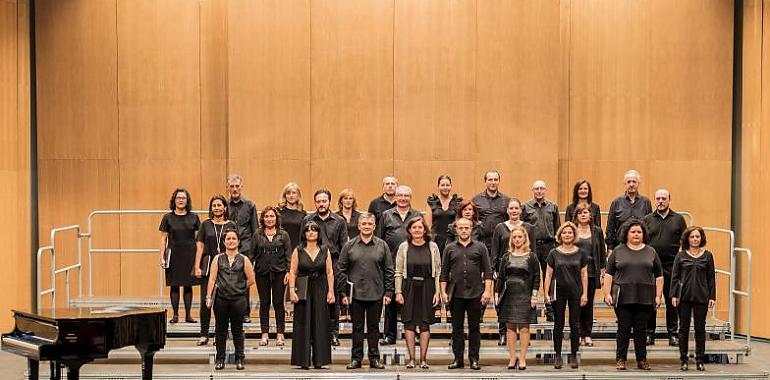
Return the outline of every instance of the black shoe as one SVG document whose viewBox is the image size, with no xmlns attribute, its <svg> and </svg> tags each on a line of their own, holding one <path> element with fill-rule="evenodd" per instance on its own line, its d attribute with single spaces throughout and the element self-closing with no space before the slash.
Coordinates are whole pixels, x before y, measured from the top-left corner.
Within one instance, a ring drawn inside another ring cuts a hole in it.
<svg viewBox="0 0 770 380">
<path fill-rule="evenodd" d="M 243 359 L 237 359 L 235 365 L 236 363 L 236 369 L 239 370 L 244 370 L 245 368 Z"/>
<path fill-rule="evenodd" d="M 470 364 L 470 368 L 473 370 L 480 370 L 481 368 L 478 361 L 471 361 Z"/>
<path fill-rule="evenodd" d="M 507 341 L 506 334 L 504 333 L 502 335 L 501 333 L 498 341 L 497 344 L 499 346 L 505 346 Z"/>
<path fill-rule="evenodd" d="M 386 338 L 381 339 L 379 342 L 380 345 L 391 345 L 395 344 L 395 339 L 389 338 L 386 337 Z"/>
<path fill-rule="evenodd" d="M 554 322 L 554 318 L 553 314 L 546 314 L 546 321 L 549 322 Z"/>
<path fill-rule="evenodd" d="M 669 338 L 669 343 L 668 341 L 669 346 L 672 346 L 677 347 L 679 344 L 679 340 L 677 337 L 673 336 Z"/>
<path fill-rule="evenodd" d="M 243 323 L 252 323 L 252 322 L 249 316 L 247 314 L 243 319 Z"/>
<path fill-rule="evenodd" d="M 652 336 L 647 336 L 646 340 L 646 344 L 647 346 L 654 345 L 655 343 L 655 338 Z"/>
<path fill-rule="evenodd" d="M 380 361 L 378 358 L 374 358 L 369 360 L 369 367 L 375 369 L 384 369 L 385 367 Z"/>
<path fill-rule="evenodd" d="M 189 316 L 187 316 L 185 320 L 186 323 L 197 323 L 197 320 L 196 320 Z"/>
<path fill-rule="evenodd" d="M 705 371 L 705 366 L 704 362 L 697 362 L 696 367 L 697 370 L 700 371 Z"/>
<path fill-rule="evenodd" d="M 215 364 L 215 370 L 222 370 L 224 367 L 224 360 L 217 360 Z"/>
<path fill-rule="evenodd" d="M 560 353 L 555 356 L 554 364 L 554 368 L 557 369 L 561 369 L 563 366 L 563 359 Z"/>
<path fill-rule="evenodd" d="M 340 346 L 341 344 L 339 339 L 337 335 L 336 334 L 332 336 L 331 341 L 331 345 L 334 346 Z"/>
<path fill-rule="evenodd" d="M 449 364 L 447 368 L 451 370 L 452 369 L 457 369 L 464 368 L 464 364 L 455 360 L 450 365 Z"/>
<path fill-rule="evenodd" d="M 346 369 L 357 369 L 362 367 L 362 364 L 360 360 L 354 359 L 346 367 Z"/>
<path fill-rule="evenodd" d="M 569 358 L 569 359 L 571 366 L 572 369 L 576 369 L 579 368 L 579 364 L 578 362 L 577 355 L 575 354 L 571 354 Z"/>
<path fill-rule="evenodd" d="M 173 324 L 178 323 L 179 319 L 178 315 L 174 315 L 169 321 L 170 324 Z"/>
<path fill-rule="evenodd" d="M 680 366 L 680 370 L 683 371 L 687 371 L 688 369 L 688 362 L 686 361 L 682 361 Z"/>
</svg>

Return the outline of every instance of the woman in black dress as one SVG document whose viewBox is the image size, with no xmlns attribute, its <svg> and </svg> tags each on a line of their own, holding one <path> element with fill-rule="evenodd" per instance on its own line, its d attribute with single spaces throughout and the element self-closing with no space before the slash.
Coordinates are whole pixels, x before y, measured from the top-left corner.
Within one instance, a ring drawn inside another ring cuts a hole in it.
<svg viewBox="0 0 770 380">
<path fill-rule="evenodd" d="M 361 213 L 357 209 L 357 200 L 352 190 L 350 189 L 343 189 L 340 193 L 337 204 L 338 206 L 337 214 L 341 216 L 346 220 L 348 236 L 351 239 L 359 235 L 358 224 L 358 220 Z"/>
<path fill-rule="evenodd" d="M 334 276 L 331 257 L 328 250 L 320 239 L 320 226 L 314 222 L 310 221 L 302 228 L 300 245 L 293 251 L 290 265 L 289 290 L 291 302 L 295 304 L 294 313 L 291 364 L 307 370 L 311 364 L 317 369 L 331 363 L 331 348 L 330 323 L 328 305 L 335 303 L 334 286 Z M 302 277 L 306 278 L 307 284 L 306 288 L 297 289 L 297 283 Z"/>
<path fill-rule="evenodd" d="M 300 241 L 300 229 L 302 222 L 306 215 L 301 198 L 301 191 L 299 185 L 293 182 L 285 184 L 279 199 L 278 207 L 282 217 L 280 226 L 289 234 L 291 242 L 292 249 L 296 248 Z"/>
<path fill-rule="evenodd" d="M 593 324 L 593 310 L 594 300 L 596 289 L 601 289 L 601 279 L 604 275 L 606 264 L 606 246 L 603 233 L 600 227 L 592 223 L 592 208 L 582 203 L 577 205 L 573 219 L 577 220 L 577 239 L 576 244 L 583 254 L 587 259 L 588 277 L 588 286 L 587 303 L 581 307 L 580 314 L 580 336 L 581 344 L 588 346 L 593 346 L 591 335 Z"/>
<path fill-rule="evenodd" d="M 268 206 L 263 209 L 259 217 L 260 227 L 255 234 L 252 260 L 255 264 L 256 282 L 260 303 L 259 311 L 261 334 L 260 346 L 267 346 L 269 339 L 269 311 L 272 303 L 275 313 L 277 337 L 276 346 L 284 346 L 285 318 L 285 289 L 288 282 L 288 271 L 291 252 L 291 245 L 290 238 L 287 232 L 279 227 L 281 223 L 281 215 L 276 207 Z"/>
<path fill-rule="evenodd" d="M 507 328 L 507 341 L 509 352 L 509 358 L 508 369 L 526 370 L 526 357 L 530 338 L 529 325 L 537 322 L 536 316 L 537 296 L 540 284 L 540 265 L 536 255 L 529 245 L 529 234 L 526 228 L 520 225 L 512 226 L 507 252 L 502 255 L 497 269 L 498 273 L 495 288 L 495 303 L 498 307 L 498 316 L 499 322 L 505 324 Z M 520 358 L 515 356 L 515 349 L 517 330 L 521 341 L 520 348 L 521 354 Z"/>
<path fill-rule="evenodd" d="M 564 222 L 556 233 L 556 239 L 559 245 L 550 251 L 547 257 L 547 266 L 544 283 L 545 303 L 553 304 L 554 314 L 554 320 L 553 337 L 555 353 L 555 359 L 554 368 L 561 369 L 563 362 L 561 354 L 565 316 L 567 307 L 569 308 L 569 317 L 570 331 L 579 332 L 580 307 L 587 303 L 587 262 L 586 258 L 575 244 L 577 233 L 577 227 L 571 222 Z M 570 333 L 571 349 L 569 359 L 572 368 L 578 368 L 577 353 L 579 346 L 579 334 Z"/>
<path fill-rule="evenodd" d="M 211 312 L 210 308 L 206 306 L 206 299 L 208 295 L 208 286 L 210 270 L 213 259 L 217 254 L 225 252 L 224 239 L 224 233 L 225 229 L 236 229 L 235 224 L 229 220 L 229 215 L 227 207 L 227 201 L 225 197 L 221 195 L 216 195 L 210 199 L 209 208 L 209 218 L 202 223 L 196 238 L 196 250 L 194 270 L 194 274 L 196 278 L 200 279 L 200 336 L 197 346 L 207 345 L 209 338 L 209 332 Z"/>
<path fill-rule="evenodd" d="M 415 368 L 415 344 L 416 332 L 419 326 L 420 342 L 420 367 L 424 369 L 430 368 L 427 362 L 427 355 L 430 337 L 430 325 L 435 322 L 433 308 L 439 304 L 439 281 L 441 257 L 437 244 L 431 241 L 427 233 L 429 226 L 421 216 L 411 218 L 406 224 L 407 240 L 399 246 L 396 257 L 395 276 L 395 301 L 403 306 L 401 315 L 404 326 L 409 359 L 406 368 Z"/>
<path fill-rule="evenodd" d="M 614 306 L 618 322 L 618 330 L 616 338 L 616 370 L 626 370 L 626 360 L 631 333 L 633 328 L 634 348 L 638 369 L 651 370 L 647 360 L 646 341 L 647 324 L 651 315 L 663 300 L 663 272 L 661 262 L 655 249 L 646 244 L 648 237 L 646 225 L 639 219 L 631 218 L 622 225 L 619 236 L 620 244 L 614 249 L 608 259 L 603 287 L 604 301 L 608 306 Z"/>
<path fill-rule="evenodd" d="M 225 229 L 225 252 L 215 256 L 212 264 L 207 293 L 211 296 L 206 296 L 206 307 L 213 307 L 216 319 L 215 331 L 216 335 L 216 354 L 215 369 L 220 370 L 224 368 L 228 325 L 229 323 L 234 344 L 237 370 L 244 370 L 244 345 L 245 337 L 243 329 L 243 317 L 248 307 L 247 291 L 255 283 L 255 279 L 252 264 L 247 257 L 238 251 L 240 241 L 237 229 Z"/>
<path fill-rule="evenodd" d="M 576 207 L 581 204 L 589 207 L 592 215 L 592 221 L 594 225 L 601 228 L 601 213 L 599 205 L 593 202 L 592 189 L 590 184 L 586 179 L 582 179 L 577 181 L 573 188 L 573 196 L 572 203 L 567 206 L 565 216 L 565 221 L 571 221 L 574 223 L 578 222 L 575 216 Z"/>
<path fill-rule="evenodd" d="M 189 192 L 183 188 L 179 188 L 172 193 L 169 205 L 170 212 L 163 216 L 159 228 L 161 232 L 160 251 L 160 265 L 165 269 L 166 285 L 170 287 L 170 296 L 173 312 L 173 316 L 169 323 L 177 323 L 179 319 L 179 312 L 180 286 L 185 290 L 183 296 L 186 316 L 185 321 L 189 323 L 197 322 L 191 317 L 192 287 L 197 282 L 193 274 L 196 251 L 196 244 L 195 235 L 200 226 L 200 221 L 197 215 L 192 212 L 192 202 Z"/>
<path fill-rule="evenodd" d="M 694 316 L 694 324 L 696 347 L 696 368 L 700 371 L 705 371 L 705 341 L 706 335 L 705 326 L 708 309 L 714 308 L 716 300 L 715 277 L 715 267 L 713 255 L 710 251 L 704 249 L 706 242 L 705 233 L 701 227 L 691 226 L 685 230 L 681 238 L 681 250 L 676 257 L 673 265 L 670 296 L 673 304 L 677 309 L 680 317 L 679 342 L 681 370 L 688 370 L 688 343 L 691 316 Z"/>
<path fill-rule="evenodd" d="M 457 206 L 464 199 L 456 194 L 452 194 L 452 179 L 447 175 L 442 175 L 438 177 L 438 194 L 432 194 L 427 199 L 427 204 L 430 211 L 425 213 L 425 219 L 427 224 L 431 226 L 430 230 L 439 249 L 442 254 L 445 246 L 447 242 L 448 230 L 450 224 L 455 221 L 457 213 Z"/>
</svg>

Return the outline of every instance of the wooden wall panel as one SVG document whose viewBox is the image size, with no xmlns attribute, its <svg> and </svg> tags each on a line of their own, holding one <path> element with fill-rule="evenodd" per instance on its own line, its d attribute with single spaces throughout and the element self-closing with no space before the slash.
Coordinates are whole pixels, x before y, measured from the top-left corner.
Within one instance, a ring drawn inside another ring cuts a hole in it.
<svg viewBox="0 0 770 380">
<path fill-rule="evenodd" d="M 341 0 L 311 2 L 311 127 L 311 188 L 328 187 L 355 186 L 360 194 L 376 194 L 381 187 L 380 178 L 393 173 L 393 114 L 394 84 L 393 43 L 394 2 L 385 0 L 368 0 L 352 2 Z"/>
<path fill-rule="evenodd" d="M 245 178 L 248 188 L 245 193 L 261 208 L 266 204 L 275 204 L 279 192 L 287 182 L 292 181 L 309 186 L 310 154 L 310 4 L 308 0 L 272 0 L 259 2 L 247 1 L 230 1 L 228 16 L 228 80 L 229 118 L 228 139 L 230 172 L 237 172 Z"/>
<path fill-rule="evenodd" d="M 124 209 L 166 209 L 172 190 L 177 187 L 187 188 L 192 194 L 193 207 L 198 208 L 203 204 L 201 195 L 200 68 L 200 17 L 198 4 L 180 0 L 161 2 L 144 0 L 140 1 L 119 1 L 117 10 L 118 56 L 118 94 L 120 105 L 119 132 L 120 207 Z M 156 294 L 158 256 L 153 254 L 125 254 L 120 258 L 123 272 L 135 274 L 121 278 L 123 295 Z M 156 247 L 160 236 L 156 229 L 161 216 L 147 218 L 121 217 L 121 244 L 127 246 Z"/>
<path fill-rule="evenodd" d="M 558 138 L 561 72 L 560 11 L 559 1 L 523 2 L 514 2 L 499 0 L 478 2 L 478 64 L 477 73 L 478 101 L 476 139 L 475 194 L 483 188 L 483 172 L 495 168 L 502 173 L 501 190 L 505 193 L 525 200 L 531 198 L 531 185 L 535 179 L 542 179 L 555 188 L 558 169 Z M 543 144 L 532 144 L 536 140 Z"/>
<path fill-rule="evenodd" d="M 24 0 L 0 3 L 0 144 L 3 148 L 0 152 L 0 183 L 4 184 L 0 190 L 0 201 L 12 206 L 6 216 L 6 226 L 0 233 L 0 237 L 6 244 L 6 254 L 4 258 L 5 271 L 0 281 L 0 286 L 7 291 L 0 299 L 0 308 L 4 311 L 0 316 L 0 327 L 9 332 L 13 324 L 12 315 L 7 311 L 12 308 L 25 309 L 30 307 L 30 277 L 26 274 L 30 272 L 30 236 L 29 209 L 30 205 L 29 184 L 30 173 L 29 168 L 29 70 L 29 41 L 27 32 L 28 26 L 28 2 Z"/>
<path fill-rule="evenodd" d="M 447 1 L 434 0 L 430 1 L 395 1 L 394 54 L 394 160 L 395 173 L 402 183 L 410 185 L 413 189 L 416 207 L 425 209 L 424 201 L 428 195 L 435 192 L 435 179 L 450 167 L 456 165 L 472 170 L 476 147 L 476 0 Z"/>
</svg>

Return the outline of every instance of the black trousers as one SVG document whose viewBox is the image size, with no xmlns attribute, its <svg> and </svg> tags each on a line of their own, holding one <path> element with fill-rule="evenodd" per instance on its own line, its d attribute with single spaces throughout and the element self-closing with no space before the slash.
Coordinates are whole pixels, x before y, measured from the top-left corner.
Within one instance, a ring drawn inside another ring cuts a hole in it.
<svg viewBox="0 0 770 380">
<path fill-rule="evenodd" d="M 335 303 L 328 306 L 329 311 L 330 327 L 330 333 L 332 337 L 338 335 L 339 329 L 340 306 L 341 302 L 341 297 L 335 291 Z M 335 277 L 334 284 L 334 289 L 337 289 L 336 279 L 337 267 L 338 258 L 332 258 Z"/>
<path fill-rule="evenodd" d="M 594 305 L 594 299 L 596 291 L 596 286 L 600 281 L 600 279 L 596 277 L 588 277 L 587 294 L 588 301 L 586 305 L 580 307 L 580 337 L 584 338 L 587 337 L 591 338 L 592 326 L 593 328 Z"/>
<path fill-rule="evenodd" d="M 211 317 L 211 309 L 206 306 L 206 302 L 208 282 L 209 277 L 204 276 L 199 280 L 201 281 L 200 292 L 200 337 L 208 337 L 209 333 Z"/>
<path fill-rule="evenodd" d="M 384 307 L 384 337 L 390 340 L 395 341 L 397 337 L 397 323 L 399 310 L 399 306 L 397 302 L 392 302 Z"/>
<path fill-rule="evenodd" d="M 256 274 L 256 284 L 260 301 L 259 312 L 261 333 L 269 333 L 269 310 L 272 303 L 275 312 L 277 333 L 285 333 L 285 298 L 284 298 L 286 286 L 283 282 L 286 272 L 270 272 L 263 274 Z"/>
<path fill-rule="evenodd" d="M 352 299 L 350 306 L 352 325 L 352 347 L 351 356 L 352 360 L 357 360 L 361 361 L 363 358 L 363 348 L 364 336 L 366 336 L 368 352 L 368 357 L 370 361 L 373 359 L 379 359 L 379 351 L 378 346 L 380 313 L 382 309 L 382 300 L 372 301 L 365 301 Z M 364 325 L 366 325 L 366 335 L 364 333 Z"/>
<path fill-rule="evenodd" d="M 696 362 L 705 362 L 705 348 L 706 332 L 705 328 L 708 309 L 708 305 L 699 303 L 681 302 L 678 308 L 679 315 L 681 323 L 681 327 L 679 331 L 679 339 L 680 361 L 686 361 L 688 357 L 688 353 L 689 333 L 691 317 L 694 317 L 694 324 L 696 347 Z"/>
<path fill-rule="evenodd" d="M 216 360 L 224 360 L 226 356 L 226 347 L 228 324 L 229 322 L 234 344 L 236 358 L 241 359 L 245 358 L 244 351 L 244 343 L 245 337 L 243 327 L 243 317 L 248 309 L 247 298 L 243 297 L 237 300 L 224 300 L 219 298 L 214 301 L 214 312 L 216 319 L 215 331 L 216 337 Z"/>
<path fill-rule="evenodd" d="M 551 250 L 557 246 L 555 240 L 548 240 L 544 241 L 538 240 L 536 243 L 536 254 L 540 264 L 541 268 L 541 280 L 544 281 L 547 267 L 546 259 Z M 547 316 L 553 316 L 553 304 L 546 304 L 545 307 Z M 541 287 L 542 290 L 545 287 Z"/>
<path fill-rule="evenodd" d="M 466 299 L 454 297 L 450 303 L 450 307 L 452 315 L 452 348 L 455 360 L 459 363 L 464 363 L 463 359 L 465 347 L 464 331 L 465 316 L 467 312 L 468 324 L 468 330 L 469 352 L 468 357 L 470 361 L 479 361 L 480 339 L 480 320 L 481 306 L 480 297 L 470 299 Z"/>
<path fill-rule="evenodd" d="M 665 315 L 667 331 L 669 337 L 675 337 L 678 335 L 679 321 L 677 309 L 672 305 L 670 296 L 671 276 L 671 266 L 669 265 L 667 269 L 664 264 L 663 278 L 664 276 L 664 288 L 663 293 L 665 301 L 666 307 Z M 656 313 L 652 313 L 648 322 L 647 327 L 648 335 L 654 338 L 656 327 Z"/>
<path fill-rule="evenodd" d="M 633 336 L 636 361 L 646 360 L 647 355 L 646 346 L 646 325 L 650 315 L 655 313 L 653 305 L 631 304 L 616 306 L 615 311 L 618 321 L 618 330 L 616 340 L 616 360 L 626 360 L 627 356 L 630 338 L 633 330 Z"/>
<path fill-rule="evenodd" d="M 560 356 L 562 351 L 562 345 L 565 316 L 567 307 L 569 307 L 569 320 L 570 330 L 571 354 L 576 354 L 579 348 L 580 314 L 580 300 L 579 295 L 574 295 L 560 294 L 557 288 L 557 299 L 553 301 L 554 321 L 553 339 L 554 347 L 557 356 Z"/>
</svg>

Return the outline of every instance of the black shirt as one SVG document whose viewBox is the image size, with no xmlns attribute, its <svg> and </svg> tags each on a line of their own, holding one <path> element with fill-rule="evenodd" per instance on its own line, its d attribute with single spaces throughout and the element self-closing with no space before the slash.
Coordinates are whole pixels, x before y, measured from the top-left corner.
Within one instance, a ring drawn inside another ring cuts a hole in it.
<svg viewBox="0 0 770 380">
<path fill-rule="evenodd" d="M 494 197 L 489 196 L 485 190 L 473 197 L 473 202 L 477 205 L 478 217 L 478 221 L 482 223 L 481 234 L 481 240 L 486 246 L 488 251 L 491 250 L 491 241 L 494 229 L 498 224 L 509 219 L 507 213 L 507 209 L 510 197 L 498 191 Z"/>
<path fill-rule="evenodd" d="M 663 276 L 661 263 L 656 252 L 651 246 L 647 245 L 638 250 L 632 250 L 625 243 L 617 246 L 608 259 L 606 273 L 614 277 L 611 292 L 612 297 L 617 305 L 626 304 L 654 305 L 656 294 L 656 278 Z"/>
<path fill-rule="evenodd" d="M 289 235 L 291 243 L 292 250 L 298 246 L 300 241 L 300 229 L 302 222 L 306 215 L 306 212 L 298 210 L 286 208 L 282 208 L 279 210 L 282 219 L 281 226 Z"/>
<path fill-rule="evenodd" d="M 366 244 L 359 235 L 353 238 L 344 245 L 338 263 L 338 276 L 337 283 L 340 288 L 339 292 L 345 295 L 349 294 L 348 281 L 353 282 L 353 299 L 364 301 L 378 301 L 384 296 L 393 297 L 394 289 L 394 266 L 391 253 L 385 241 L 375 236 Z"/>
<path fill-rule="evenodd" d="M 584 239 L 578 236 L 575 243 L 586 257 L 587 258 L 588 272 L 588 277 L 599 278 L 602 269 L 606 268 L 606 246 L 601 228 L 591 224 L 591 237 Z M 596 283 L 597 288 L 600 287 L 600 282 Z"/>
<path fill-rule="evenodd" d="M 498 268 L 501 257 L 509 251 L 509 243 L 511 231 L 508 226 L 508 222 L 501 222 L 495 228 L 492 240 L 492 250 L 490 251 L 491 261 L 493 268 Z M 534 226 L 528 223 L 522 221 L 522 225 L 527 232 L 530 243 L 530 252 L 536 252 L 536 244 L 534 236 Z"/>
<path fill-rule="evenodd" d="M 387 243 L 393 257 L 396 255 L 399 245 L 407 239 L 407 235 L 405 227 L 406 223 L 413 217 L 421 215 L 419 211 L 410 208 L 404 218 L 402 219 L 397 207 L 394 207 L 382 213 L 378 221 L 376 235 L 382 239 Z"/>
<path fill-rule="evenodd" d="M 715 266 L 713 256 L 711 252 L 707 250 L 700 256 L 696 258 L 683 250 L 676 255 L 673 266 L 670 295 L 671 298 L 677 297 L 681 301 L 693 303 L 708 303 L 708 300 L 716 300 L 715 277 Z"/>
<path fill-rule="evenodd" d="M 524 211 L 522 215 L 522 220 L 528 222 L 534 226 L 535 241 L 545 242 L 554 241 L 556 232 L 560 225 L 560 218 L 558 208 L 556 204 L 546 199 L 540 202 L 533 199 L 524 204 Z"/>
<path fill-rule="evenodd" d="M 210 218 L 201 223 L 201 225 L 196 237 L 196 241 L 203 243 L 202 260 L 201 258 L 200 268 L 204 274 L 208 273 L 210 268 L 204 268 L 217 254 L 225 252 L 224 239 L 224 230 L 230 228 L 235 228 L 233 221 L 227 221 L 223 224 L 215 224 Z M 208 260 L 203 259 L 208 256 Z"/>
<path fill-rule="evenodd" d="M 434 241 L 435 241 L 439 248 L 442 253 L 448 239 L 447 235 L 449 226 L 456 218 L 456 208 L 463 199 L 456 194 L 453 194 L 446 210 L 443 209 L 439 195 L 433 194 L 427 198 L 427 203 L 432 216 L 432 222 L 431 231 L 435 237 Z"/>
<path fill-rule="evenodd" d="M 252 238 L 254 233 L 258 227 L 256 208 L 253 202 L 241 196 L 237 201 L 232 199 L 228 200 L 229 219 L 234 222 L 238 230 L 240 241 L 239 252 L 246 254 L 250 253 L 252 249 Z"/>
<path fill-rule="evenodd" d="M 591 203 L 591 205 L 589 206 L 593 220 L 594 225 L 601 228 L 601 211 L 599 205 L 595 203 Z M 576 204 L 571 204 L 567 206 L 565 216 L 565 221 L 571 221 L 577 225 L 577 219 L 574 214 L 576 208 Z"/>
<path fill-rule="evenodd" d="M 608 249 L 614 249 L 619 242 L 618 237 L 621 225 L 626 221 L 632 217 L 642 219 L 648 214 L 652 212 L 651 204 L 649 199 L 643 195 L 637 194 L 634 203 L 631 203 L 628 196 L 625 194 L 617 198 L 612 202 L 609 210 L 606 233 L 606 242 Z"/>
<path fill-rule="evenodd" d="M 484 291 L 484 280 L 492 280 L 493 275 L 487 249 L 485 245 L 479 241 L 471 240 L 466 247 L 458 242 L 451 242 L 446 245 L 444 254 L 442 259 L 440 281 L 448 283 L 447 288 L 447 292 L 452 298 L 471 299 L 480 297 Z"/>
<path fill-rule="evenodd" d="M 556 285 L 551 287 L 555 299 L 560 296 L 565 297 L 580 297 L 582 294 L 582 278 L 581 271 L 587 264 L 587 259 L 579 249 L 570 254 L 564 253 L 557 248 L 553 248 L 549 253 L 546 260 L 547 265 L 553 269 L 552 282 Z"/>
<path fill-rule="evenodd" d="M 350 221 L 347 221 L 341 210 L 336 212 L 341 217 L 346 220 L 346 224 L 348 236 L 351 239 L 359 235 L 360 233 L 358 226 L 358 221 L 361 214 L 358 210 L 351 210 L 351 216 Z"/>
<path fill-rule="evenodd" d="M 251 260 L 255 267 L 256 274 L 267 274 L 271 272 L 287 272 L 289 268 L 289 264 L 291 259 L 292 249 L 290 238 L 287 232 L 279 228 L 271 242 L 266 236 L 263 229 L 259 229 L 254 238 L 254 247 Z"/>
<path fill-rule="evenodd" d="M 218 255 L 216 261 L 218 266 L 218 270 L 215 282 L 216 286 L 215 291 L 215 298 L 232 301 L 241 299 L 247 295 L 248 286 L 247 285 L 247 278 L 245 272 L 246 257 L 241 254 L 237 254 L 234 258 L 232 265 L 229 262 L 227 254 L 223 253 Z"/>
<path fill-rule="evenodd" d="M 322 219 L 316 211 L 307 215 L 303 220 L 303 224 L 300 229 L 301 231 L 305 224 L 310 221 L 317 223 L 320 227 L 320 231 L 319 236 L 324 246 L 329 249 L 332 259 L 336 261 L 343 246 L 348 241 L 347 228 L 347 224 L 344 218 L 330 211 L 326 219 Z"/>
<path fill-rule="evenodd" d="M 683 216 L 670 209 L 668 215 L 664 218 L 656 211 L 649 214 L 643 219 L 647 227 L 649 236 L 649 244 L 655 249 L 659 256 L 665 271 L 669 271 L 680 248 L 680 241 L 682 234 L 687 227 Z"/>
<path fill-rule="evenodd" d="M 374 214 L 376 219 L 376 223 L 379 224 L 381 214 L 385 211 L 395 207 L 396 205 L 395 196 L 392 202 L 387 201 L 384 197 L 384 194 L 371 201 L 368 208 L 368 212 Z"/>
</svg>

